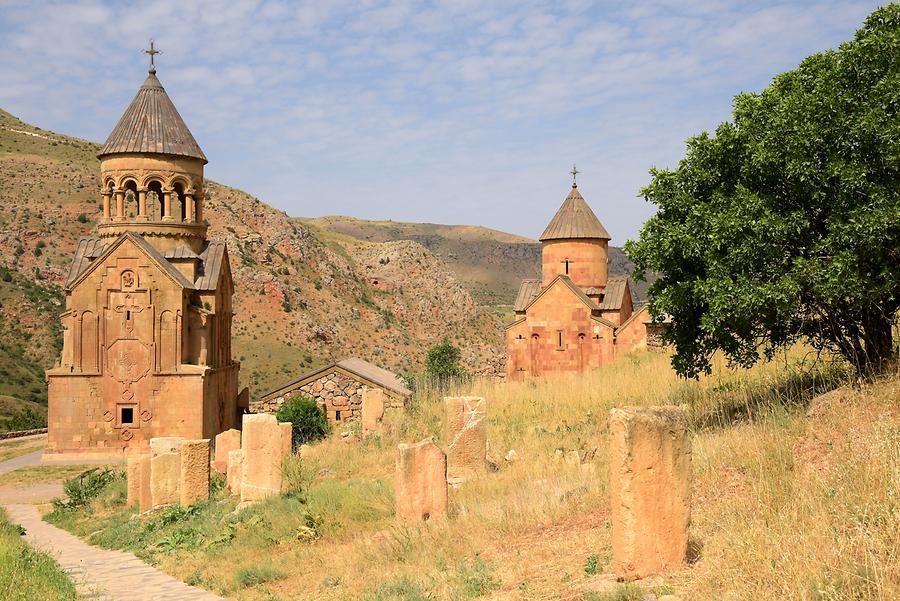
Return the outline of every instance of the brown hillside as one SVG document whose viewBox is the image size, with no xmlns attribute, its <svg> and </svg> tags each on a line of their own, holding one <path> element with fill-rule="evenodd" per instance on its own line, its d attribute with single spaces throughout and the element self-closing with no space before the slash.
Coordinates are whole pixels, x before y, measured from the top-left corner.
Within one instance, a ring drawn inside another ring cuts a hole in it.
<svg viewBox="0 0 900 601">
<path fill-rule="evenodd" d="M 522 279 L 540 277 L 541 265 L 541 244 L 534 240 L 479 226 L 408 223 L 389 221 L 370 221 L 342 216 L 329 216 L 320 218 L 301 220 L 305 223 L 360 240 L 379 242 L 409 240 L 417 242 L 445 261 L 460 282 L 470 290 L 477 301 L 484 305 L 511 305 Z M 609 271 L 611 275 L 631 274 L 634 266 L 619 247 L 609 247 Z M 636 300 L 645 300 L 648 285 L 642 282 L 633 282 Z"/>
<path fill-rule="evenodd" d="M 445 335 L 461 345 L 468 368 L 475 371 L 498 364 L 502 337 L 499 315 L 480 308 L 443 261 L 418 243 L 338 242 L 243 192 L 207 180 L 206 215 L 210 223 L 209 237 L 226 240 L 236 281 L 235 354 L 242 362 L 241 385 L 250 385 L 253 396 L 273 388 L 301 371 L 346 356 L 358 356 L 403 373 L 420 369 L 428 346 Z M 91 232 L 99 210 L 97 144 L 38 129 L 0 110 L 0 256 L 9 279 L 0 298 L 0 369 L 32 374 L 22 386 L 35 387 L 35 371 L 52 365 L 58 354 L 59 329 L 57 319 L 61 296 L 59 289 L 78 238 Z M 1 392 L 29 397 L 18 384 Z M 396 284 L 389 287 L 374 283 L 373 277 L 386 278 Z M 17 324 L 31 324 L 27 337 Z M 35 301 L 23 301 L 29 290 Z"/>
</svg>

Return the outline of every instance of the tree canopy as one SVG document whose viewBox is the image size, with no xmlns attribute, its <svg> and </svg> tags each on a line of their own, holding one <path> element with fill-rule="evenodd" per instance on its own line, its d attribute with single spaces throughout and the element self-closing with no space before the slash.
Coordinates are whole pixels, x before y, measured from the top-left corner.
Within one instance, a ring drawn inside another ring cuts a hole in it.
<svg viewBox="0 0 900 601">
<path fill-rule="evenodd" d="M 429 376 L 437 381 L 442 382 L 455 378 L 463 377 L 467 374 L 459 362 L 461 357 L 461 351 L 456 347 L 445 337 L 441 342 L 431 347 L 428 351 L 426 358 L 426 372 Z"/>
<path fill-rule="evenodd" d="M 626 243 L 626 251 L 636 265 L 639 276 L 650 270 L 661 276 L 650 288 L 650 310 L 655 319 L 672 318 L 664 338 L 675 346 L 674 368 L 688 378 L 711 370 L 711 354 L 721 349 L 732 362 L 746 367 L 803 337 L 817 348 L 837 351 L 862 373 L 882 369 L 894 355 L 891 327 L 896 319 L 900 297 L 900 4 L 894 3 L 875 10 L 852 40 L 833 50 L 809 56 L 796 69 L 778 76 L 763 92 L 741 94 L 734 99 L 733 121 L 721 124 L 712 136 L 705 132 L 688 140 L 686 156 L 674 170 L 651 169 L 652 182 L 640 193 L 659 210 L 642 228 L 639 239 Z"/>
</svg>

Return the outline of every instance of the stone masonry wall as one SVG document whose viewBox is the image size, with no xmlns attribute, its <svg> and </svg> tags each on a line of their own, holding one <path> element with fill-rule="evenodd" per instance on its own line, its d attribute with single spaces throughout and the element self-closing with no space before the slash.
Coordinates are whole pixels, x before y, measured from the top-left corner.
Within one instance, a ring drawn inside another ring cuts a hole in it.
<svg viewBox="0 0 900 601">
<path fill-rule="evenodd" d="M 266 401 L 253 401 L 250 405 L 250 413 L 275 413 L 290 398 L 302 395 L 307 395 L 314 399 L 320 406 L 324 406 L 328 419 L 333 422 L 341 422 L 361 416 L 362 398 L 363 391 L 371 387 L 356 379 L 337 371 L 331 371 L 297 389 L 287 392 L 282 395 Z M 386 396 L 386 404 L 391 405 L 393 398 Z"/>
</svg>

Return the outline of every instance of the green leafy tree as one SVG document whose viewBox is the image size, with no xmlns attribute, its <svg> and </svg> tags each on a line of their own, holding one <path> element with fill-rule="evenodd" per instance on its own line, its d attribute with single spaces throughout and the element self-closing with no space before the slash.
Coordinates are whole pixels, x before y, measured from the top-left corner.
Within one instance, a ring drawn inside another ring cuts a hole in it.
<svg viewBox="0 0 900 601">
<path fill-rule="evenodd" d="M 892 329 L 900 298 L 900 3 L 876 9 L 853 38 L 839 49 L 809 56 L 795 70 L 779 75 L 765 91 L 735 97 L 733 121 L 721 124 L 713 135 L 704 133 L 689 140 L 687 155 L 674 170 L 651 170 L 652 180 L 641 194 L 659 210 L 643 227 L 639 240 L 626 243 L 626 251 L 641 274 L 651 270 L 662 275 L 650 288 L 652 315 L 657 319 L 669 314 L 673 323 L 664 337 L 676 346 L 673 365 L 680 374 L 691 377 L 711 370 L 710 356 L 720 348 L 732 362 L 746 367 L 803 337 L 819 348 L 836 350 L 862 374 L 884 369 L 893 355 Z"/>
<path fill-rule="evenodd" d="M 322 439 L 328 435 L 331 429 L 323 409 L 318 406 L 314 399 L 307 396 L 297 396 L 289 399 L 280 407 L 276 415 L 278 422 L 290 422 L 292 426 L 292 446 L 296 448 L 303 444 Z"/>
<path fill-rule="evenodd" d="M 426 373 L 432 378 L 441 382 L 444 382 L 454 378 L 466 377 L 466 372 L 459 362 L 461 357 L 461 353 L 459 349 L 450 343 L 449 339 L 445 337 L 440 343 L 433 346 L 428 350 L 426 361 Z"/>
</svg>

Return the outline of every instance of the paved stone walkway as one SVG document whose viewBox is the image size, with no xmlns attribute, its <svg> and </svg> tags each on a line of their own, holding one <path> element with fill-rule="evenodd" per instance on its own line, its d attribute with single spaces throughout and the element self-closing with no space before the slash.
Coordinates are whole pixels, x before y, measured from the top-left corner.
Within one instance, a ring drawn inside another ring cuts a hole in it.
<svg viewBox="0 0 900 601">
<path fill-rule="evenodd" d="M 72 579 L 79 593 L 86 599 L 98 601 L 227 601 L 217 595 L 188 585 L 148 565 L 131 553 L 107 550 L 90 545 L 73 535 L 42 520 L 36 507 L 25 503 L 45 501 L 61 492 L 61 485 L 57 484 L 19 487 L 5 490 L 0 495 L 6 511 L 12 521 L 24 527 L 26 531 L 25 539 L 34 547 L 50 553 Z M 41 459 L 39 452 L 0 463 L 0 473 L 37 463 Z"/>
</svg>

